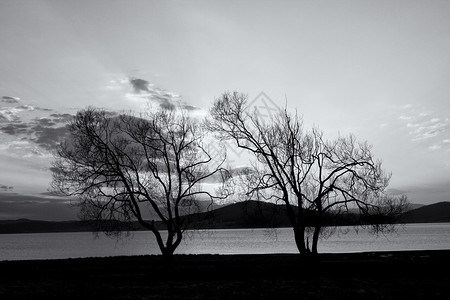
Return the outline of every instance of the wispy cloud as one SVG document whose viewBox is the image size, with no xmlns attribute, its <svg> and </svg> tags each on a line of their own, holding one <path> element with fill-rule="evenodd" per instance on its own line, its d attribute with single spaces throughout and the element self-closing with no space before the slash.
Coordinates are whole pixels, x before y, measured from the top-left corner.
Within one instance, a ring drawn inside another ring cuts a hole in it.
<svg viewBox="0 0 450 300">
<path fill-rule="evenodd" d="M 399 114 L 398 118 L 404 125 L 412 142 L 428 142 L 429 144 L 428 149 L 435 151 L 444 148 L 450 144 L 443 141 L 450 141 L 450 119 L 441 112 L 434 112 L 422 106 L 409 104 L 400 107 L 398 114 Z"/>
<path fill-rule="evenodd" d="M 137 99 L 144 99 L 149 101 L 158 103 L 160 107 L 164 109 L 171 110 L 175 109 L 177 105 L 183 105 L 180 100 L 181 100 L 181 96 L 172 92 L 167 91 L 157 87 L 149 82 L 143 79 L 137 78 L 130 78 L 129 82 L 133 90 L 132 93 L 127 94 L 128 99 L 134 100 Z"/>
<path fill-rule="evenodd" d="M 175 109 L 178 107 L 191 111 L 199 110 L 200 108 L 190 105 L 182 101 L 182 97 L 178 94 L 161 88 L 151 83 L 146 80 L 139 78 L 129 78 L 129 83 L 132 89 L 132 91 L 126 94 L 126 99 L 133 101 L 140 101 L 144 100 L 149 102 L 149 104 L 155 103 L 164 109 L 171 110 Z"/>
<path fill-rule="evenodd" d="M 409 126 L 415 128 L 415 129 L 409 132 L 412 136 L 412 141 L 419 141 L 435 137 L 446 132 L 449 127 L 449 121 L 432 121 L 437 119 L 432 119 L 432 120 L 416 123 Z"/>
<path fill-rule="evenodd" d="M 409 116 L 402 115 L 398 117 L 398 119 L 403 120 L 411 120 L 412 118 L 413 117 Z"/>
<path fill-rule="evenodd" d="M 429 146 L 428 148 L 433 151 L 434 151 L 438 150 L 442 148 L 442 146 L 438 144 L 434 144 L 436 145 Z"/>
<path fill-rule="evenodd" d="M 149 106 L 157 106 L 164 109 L 173 110 L 177 108 L 181 108 L 193 112 L 198 113 L 201 109 L 185 102 L 180 94 L 164 89 L 156 84 L 142 78 L 134 77 L 125 77 L 119 74 L 111 74 L 115 77 L 109 80 L 103 88 L 105 90 L 114 94 L 115 99 L 119 99 L 123 100 L 132 107 L 136 107 L 140 109 L 145 109 Z"/>
</svg>

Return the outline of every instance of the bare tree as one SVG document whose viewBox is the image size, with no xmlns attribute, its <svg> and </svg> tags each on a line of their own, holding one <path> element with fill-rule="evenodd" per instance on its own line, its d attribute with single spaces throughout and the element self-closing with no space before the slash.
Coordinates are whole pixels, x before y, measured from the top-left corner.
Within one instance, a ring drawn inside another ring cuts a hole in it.
<svg viewBox="0 0 450 300">
<path fill-rule="evenodd" d="M 232 140 L 239 147 L 254 155 L 253 170 L 236 176 L 239 182 L 244 185 L 245 195 L 248 199 L 282 202 L 286 207 L 287 214 L 294 231 L 296 244 L 301 254 L 317 253 L 318 239 L 326 224 L 326 217 L 330 215 L 340 215 L 355 210 L 359 211 L 361 219 L 360 224 L 371 224 L 375 232 L 391 229 L 384 224 L 392 224 L 395 218 L 400 215 L 406 205 L 406 197 L 396 199 L 386 196 L 385 191 L 391 177 L 382 168 L 381 161 L 375 161 L 370 147 L 366 142 L 358 143 L 353 136 L 341 137 L 333 141 L 325 141 L 321 132 L 316 129 L 306 132 L 299 116 L 289 114 L 286 109 L 278 111 L 276 115 L 267 121 L 260 119 L 256 111 L 249 111 L 247 107 L 247 96 L 238 92 L 226 93 L 218 98 L 211 109 L 211 119 L 207 121 L 208 126 L 221 140 Z M 312 228 L 312 249 L 309 248 L 309 235 L 307 231 Z"/>
<path fill-rule="evenodd" d="M 98 221 L 104 231 L 110 234 L 118 234 L 125 228 L 116 226 L 136 220 L 145 228 L 153 233 L 163 256 L 170 259 L 181 240 L 189 222 L 185 215 L 198 211 L 198 199 L 212 200 L 218 196 L 209 191 L 202 189 L 202 182 L 209 177 L 224 171 L 221 166 L 225 158 L 225 154 L 218 159 L 211 156 L 202 144 L 203 134 L 201 126 L 184 112 L 162 110 L 137 117 L 129 114 L 113 115 L 107 111 L 89 108 L 78 112 L 69 126 L 69 138 L 57 148 L 53 169 L 53 188 L 66 194 L 79 198 L 81 218 Z M 167 229 L 167 236 L 161 235 L 161 229 Z M 156 220 L 147 218 L 156 216 Z"/>
</svg>

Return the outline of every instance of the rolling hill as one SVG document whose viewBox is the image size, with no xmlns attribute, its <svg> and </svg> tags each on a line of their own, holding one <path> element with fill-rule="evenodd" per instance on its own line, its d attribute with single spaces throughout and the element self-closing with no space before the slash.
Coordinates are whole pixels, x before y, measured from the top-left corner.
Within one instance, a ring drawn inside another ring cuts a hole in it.
<svg viewBox="0 0 450 300">
<path fill-rule="evenodd" d="M 415 209 L 409 211 L 404 214 L 404 222 L 409 223 L 429 223 L 446 222 L 450 222 L 450 202 L 441 202 L 425 206 Z"/>
<path fill-rule="evenodd" d="M 286 210 L 285 206 L 270 203 L 253 201 L 248 201 L 246 202 L 240 202 L 232 204 L 207 212 L 202 213 L 191 217 L 193 222 L 192 228 L 212 228 L 216 229 L 221 228 L 248 228 L 271 227 L 282 227 L 289 226 L 289 222 L 286 216 Z"/>
</svg>

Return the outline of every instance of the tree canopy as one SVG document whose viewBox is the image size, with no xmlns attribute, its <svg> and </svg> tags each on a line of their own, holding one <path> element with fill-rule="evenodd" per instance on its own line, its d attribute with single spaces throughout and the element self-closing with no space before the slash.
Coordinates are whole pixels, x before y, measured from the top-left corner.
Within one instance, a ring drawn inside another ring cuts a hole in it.
<svg viewBox="0 0 450 300">
<path fill-rule="evenodd" d="M 309 253 L 309 224 L 313 223 L 312 238 L 312 252 L 317 253 L 318 238 L 324 227 L 324 219 L 328 214 L 340 215 L 355 209 L 359 211 L 361 218 L 376 231 L 390 230 L 393 219 L 399 216 L 406 206 L 406 197 L 394 198 L 387 195 L 386 190 L 391 176 L 382 167 L 381 160 L 375 160 L 368 142 L 358 142 L 353 135 L 338 138 L 334 140 L 325 140 L 321 131 L 315 128 L 309 131 L 305 130 L 301 118 L 297 115 L 288 113 L 287 109 L 281 109 L 268 120 L 261 119 L 256 111 L 248 110 L 247 95 L 236 92 L 231 93 L 227 92 L 215 101 L 210 111 L 212 117 L 208 122 L 209 129 L 217 134 L 218 139 L 233 141 L 237 147 L 244 149 L 254 156 L 253 167 L 240 174 L 235 174 L 233 184 L 240 183 L 244 185 L 244 195 L 249 199 L 281 202 L 286 205 L 288 216 L 293 227 L 296 243 L 300 253 Z"/>
<path fill-rule="evenodd" d="M 163 255 L 171 256 L 182 240 L 183 233 L 190 221 L 184 216 L 198 211 L 198 199 L 212 200 L 224 196 L 202 188 L 202 184 L 207 178 L 226 172 L 222 167 L 226 154 L 212 157 L 203 144 L 204 131 L 198 122 L 188 116 L 185 112 L 161 110 L 138 116 L 130 114 L 112 114 L 106 111 L 93 108 L 88 108 L 78 112 L 69 126 L 69 138 L 58 146 L 53 167 L 53 188 L 64 193 L 78 198 L 82 218 L 96 221 L 106 233 L 117 234 L 124 230 L 123 225 L 135 220 L 154 234 Z M 167 237 L 160 232 L 162 228 L 167 229 Z"/>
</svg>

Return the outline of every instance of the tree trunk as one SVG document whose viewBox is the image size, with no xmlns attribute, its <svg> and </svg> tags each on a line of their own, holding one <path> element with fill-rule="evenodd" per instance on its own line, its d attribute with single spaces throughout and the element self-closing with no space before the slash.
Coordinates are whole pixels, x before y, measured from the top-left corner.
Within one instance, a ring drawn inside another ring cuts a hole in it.
<svg viewBox="0 0 450 300">
<path fill-rule="evenodd" d="M 305 239 L 304 241 L 305 235 L 305 227 L 302 225 L 298 225 L 300 226 L 294 226 L 294 236 L 296 244 L 297 247 L 301 255 L 307 254 L 307 252 L 305 244 Z"/>
<path fill-rule="evenodd" d="M 163 248 L 162 250 L 161 248 L 163 259 L 163 261 L 167 264 L 172 264 L 173 260 L 173 256 L 175 249 L 174 247 L 170 246 Z"/>
<path fill-rule="evenodd" d="M 312 250 L 311 250 L 314 255 L 318 254 L 317 245 L 318 245 L 318 241 L 320 234 L 321 226 L 319 225 L 320 226 L 315 226 L 313 235 L 312 246 Z"/>
<path fill-rule="evenodd" d="M 171 227 L 168 227 L 172 225 L 171 224 L 167 224 L 167 233 L 168 235 L 166 240 L 166 244 L 161 248 L 161 253 L 162 251 L 163 258 L 166 263 L 171 263 L 173 260 L 173 254 L 176 248 L 173 243 L 174 237 L 174 233 Z"/>
</svg>

